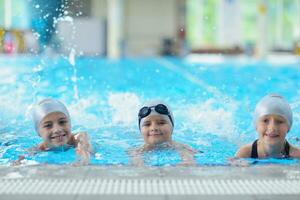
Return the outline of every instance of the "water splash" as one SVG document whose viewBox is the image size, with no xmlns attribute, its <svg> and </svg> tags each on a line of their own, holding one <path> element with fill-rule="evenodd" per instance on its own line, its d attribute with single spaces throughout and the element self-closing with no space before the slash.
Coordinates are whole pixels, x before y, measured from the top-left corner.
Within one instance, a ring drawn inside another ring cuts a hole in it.
<svg viewBox="0 0 300 200">
<path fill-rule="evenodd" d="M 63 21 L 73 23 L 73 21 L 74 21 L 72 17 L 68 16 L 63 16 L 65 17 L 60 17 L 56 19 L 54 19 L 54 24 L 56 24 L 60 21 Z"/>
<path fill-rule="evenodd" d="M 234 119 L 234 112 L 229 109 L 227 110 L 220 106 L 218 102 L 214 99 L 209 99 L 204 102 L 200 102 L 196 104 L 186 106 L 185 108 L 180 108 L 181 112 L 175 114 L 179 116 L 188 124 L 189 128 L 200 134 L 204 134 L 209 133 L 220 136 L 231 138 L 236 131 Z"/>
<path fill-rule="evenodd" d="M 70 113 L 72 122 L 77 125 L 88 127 L 89 129 L 98 128 L 104 125 L 105 123 L 104 118 L 100 118 L 97 116 L 101 115 L 98 113 L 101 112 L 100 107 L 105 103 L 98 100 L 96 100 L 100 98 L 95 95 L 92 95 L 85 98 L 80 99 L 76 101 L 73 101 L 71 105 L 67 106 Z M 94 112 L 88 112 L 91 108 Z"/>
<path fill-rule="evenodd" d="M 163 66 L 168 69 L 180 74 L 183 77 L 196 85 L 203 88 L 204 90 L 213 95 L 213 99 L 208 99 L 207 101 L 198 103 L 185 108 L 181 108 L 185 114 L 184 119 L 188 119 L 189 122 L 193 123 L 189 125 L 197 129 L 195 130 L 200 130 L 205 133 L 210 133 L 221 136 L 232 137 L 232 134 L 236 132 L 234 117 L 239 105 L 238 102 L 226 94 L 225 94 L 218 89 L 206 83 L 190 72 L 186 69 L 165 59 L 158 59 L 159 64 Z"/>
<path fill-rule="evenodd" d="M 68 16 L 63 16 L 65 17 L 59 17 L 59 18 L 54 20 L 54 25 L 52 26 L 58 26 L 56 25 L 60 22 L 68 23 L 71 28 L 71 33 L 70 35 L 71 39 L 66 48 L 69 50 L 68 60 L 71 66 L 72 66 L 73 74 L 71 78 L 71 80 L 73 83 L 73 88 L 74 96 L 73 94 L 74 99 L 78 101 L 79 99 L 79 92 L 77 83 L 78 79 L 77 77 L 76 60 L 76 55 L 75 46 L 73 42 L 71 42 L 75 39 L 76 29 L 74 25 L 74 20 L 72 17 Z M 66 38 L 60 37 L 58 38 L 62 41 L 66 40 L 64 39 Z M 70 14 L 66 11 L 64 11 L 64 13 L 65 15 Z"/>
<path fill-rule="evenodd" d="M 73 83 L 74 99 L 78 101 L 79 99 L 79 95 L 77 83 L 77 70 L 75 64 L 75 59 L 76 53 L 74 49 L 72 48 L 69 55 L 69 61 L 72 67 L 73 73 L 73 74 L 71 78 L 71 80 Z"/>
<path fill-rule="evenodd" d="M 75 59 L 76 53 L 74 49 L 72 48 L 69 55 L 69 61 L 72 66 L 75 66 Z"/>
<path fill-rule="evenodd" d="M 108 99 L 108 103 L 112 108 L 113 110 L 112 115 L 112 119 L 113 123 L 130 124 L 134 123 L 137 119 L 137 117 L 138 109 L 141 104 L 140 100 L 136 94 L 127 92 L 129 93 L 110 93 Z"/>
</svg>

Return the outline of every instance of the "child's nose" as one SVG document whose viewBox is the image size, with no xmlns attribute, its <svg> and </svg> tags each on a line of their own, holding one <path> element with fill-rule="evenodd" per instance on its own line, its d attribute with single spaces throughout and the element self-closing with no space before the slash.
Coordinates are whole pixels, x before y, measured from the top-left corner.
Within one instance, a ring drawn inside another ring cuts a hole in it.
<svg viewBox="0 0 300 200">
<path fill-rule="evenodd" d="M 56 133 L 58 133 L 62 131 L 61 125 L 60 127 L 58 124 L 54 124 L 53 128 L 53 132 Z"/>
<path fill-rule="evenodd" d="M 152 131 L 157 130 L 158 130 L 158 127 L 156 123 L 152 123 L 151 125 L 151 129 Z"/>
<path fill-rule="evenodd" d="M 275 130 L 277 128 L 275 120 L 270 120 L 269 124 L 268 125 L 268 129 L 271 130 Z"/>
</svg>

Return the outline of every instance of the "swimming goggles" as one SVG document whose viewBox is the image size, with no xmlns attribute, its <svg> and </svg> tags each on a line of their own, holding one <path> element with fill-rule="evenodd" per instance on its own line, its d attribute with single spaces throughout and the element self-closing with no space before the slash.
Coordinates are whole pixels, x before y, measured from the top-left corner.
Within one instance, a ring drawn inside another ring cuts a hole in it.
<svg viewBox="0 0 300 200">
<path fill-rule="evenodd" d="M 148 107 L 146 106 L 141 108 L 138 114 L 139 120 L 139 124 L 140 126 L 141 119 L 146 117 L 151 113 L 151 109 L 153 109 L 158 113 L 163 115 L 167 115 L 169 118 L 171 122 L 173 127 L 174 127 L 174 124 L 172 118 L 168 109 L 164 104 L 156 104 L 158 105 Z"/>
</svg>

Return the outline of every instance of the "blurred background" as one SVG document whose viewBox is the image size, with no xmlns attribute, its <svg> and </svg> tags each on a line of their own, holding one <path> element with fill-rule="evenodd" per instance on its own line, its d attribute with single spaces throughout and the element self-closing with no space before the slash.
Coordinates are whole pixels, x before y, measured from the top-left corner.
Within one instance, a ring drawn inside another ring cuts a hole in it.
<svg viewBox="0 0 300 200">
<path fill-rule="evenodd" d="M 0 53 L 5 54 L 68 54 L 74 50 L 77 56 L 97 56 L 113 58 L 136 56 L 154 56 L 161 55 L 184 56 L 190 53 L 211 53 L 236 55 L 243 54 L 248 56 L 263 57 L 273 52 L 292 54 L 300 54 L 300 0 L 294 0 L 165 0 L 42 0 L 0 0 L 0 40 L 1 44 Z"/>
</svg>

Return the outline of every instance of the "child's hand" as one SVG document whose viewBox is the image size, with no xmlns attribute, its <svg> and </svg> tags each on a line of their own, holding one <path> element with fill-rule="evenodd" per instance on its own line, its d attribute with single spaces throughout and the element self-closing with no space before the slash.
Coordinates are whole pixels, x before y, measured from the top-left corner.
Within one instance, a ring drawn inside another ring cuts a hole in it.
<svg viewBox="0 0 300 200">
<path fill-rule="evenodd" d="M 188 146 L 180 143 L 173 143 L 174 146 L 176 150 L 180 155 L 182 161 L 181 162 L 179 165 L 180 166 L 196 166 L 196 162 L 194 158 L 196 151 Z"/>
<path fill-rule="evenodd" d="M 75 140 L 77 141 L 76 152 L 80 157 L 80 158 L 79 162 L 84 165 L 85 165 L 89 164 L 90 158 L 90 156 L 92 152 L 92 147 L 89 141 L 89 138 L 87 133 L 86 132 L 82 132 L 75 135 Z"/>
<path fill-rule="evenodd" d="M 136 149 L 132 149 L 129 151 L 128 152 L 129 155 L 131 159 L 131 164 L 136 167 L 140 167 L 144 166 L 143 155 L 143 146 L 142 148 Z"/>
<path fill-rule="evenodd" d="M 17 158 L 19 159 L 14 161 L 10 164 L 13 166 L 17 166 L 22 164 L 22 162 L 21 161 L 25 159 L 25 156 L 22 155 Z"/>
<path fill-rule="evenodd" d="M 233 158 L 229 158 L 228 161 L 231 166 L 243 167 L 247 167 L 250 166 L 250 163 L 246 160 L 234 157 Z"/>
<path fill-rule="evenodd" d="M 196 161 L 194 159 L 194 152 L 192 151 L 187 150 L 183 150 L 181 153 L 181 158 L 182 160 L 180 164 L 178 165 L 183 166 L 196 166 Z"/>
</svg>

